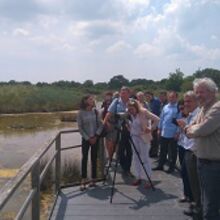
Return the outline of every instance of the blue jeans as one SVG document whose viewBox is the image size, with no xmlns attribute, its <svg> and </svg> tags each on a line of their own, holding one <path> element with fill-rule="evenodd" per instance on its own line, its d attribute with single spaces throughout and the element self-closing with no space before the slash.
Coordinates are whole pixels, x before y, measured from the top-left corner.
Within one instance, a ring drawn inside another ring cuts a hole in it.
<svg viewBox="0 0 220 220">
<path fill-rule="evenodd" d="M 220 206 L 220 161 L 210 161 L 203 159 L 198 159 L 198 164 L 197 162 L 198 168 L 198 173 L 200 180 L 201 189 L 201 193 L 203 209 L 203 214 L 204 220 L 219 220 L 220 218 L 220 212 L 219 214 Z"/>
</svg>

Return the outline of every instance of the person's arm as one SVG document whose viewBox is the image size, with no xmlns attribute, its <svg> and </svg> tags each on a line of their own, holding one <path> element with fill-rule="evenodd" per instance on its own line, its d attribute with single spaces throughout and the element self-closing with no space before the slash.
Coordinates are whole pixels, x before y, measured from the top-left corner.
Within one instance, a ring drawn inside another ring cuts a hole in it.
<svg viewBox="0 0 220 220">
<path fill-rule="evenodd" d="M 117 112 L 117 107 L 118 99 L 114 99 L 112 103 L 110 105 L 108 109 L 108 112 L 107 112 L 105 117 L 103 121 L 104 126 L 105 126 L 109 127 L 111 124 L 110 125 L 109 120 L 115 112 L 116 114 Z"/>
<path fill-rule="evenodd" d="M 85 140 L 89 140 L 89 137 L 85 131 L 84 132 L 83 125 L 83 115 L 81 111 L 79 111 L 77 115 L 77 118 L 78 128 L 81 135 Z"/>
<path fill-rule="evenodd" d="M 100 113 L 96 110 L 95 109 L 96 113 L 96 119 L 97 125 L 96 136 L 99 137 L 104 127 L 101 117 Z"/>
<path fill-rule="evenodd" d="M 147 118 L 151 120 L 152 122 L 151 126 L 153 131 L 154 130 L 157 128 L 157 127 L 159 123 L 160 119 L 157 115 L 154 114 L 147 110 L 146 109 L 146 114 Z"/>
<path fill-rule="evenodd" d="M 220 128 L 220 105 L 216 106 L 213 106 L 211 110 L 210 108 L 209 114 L 205 116 L 204 120 L 200 123 L 191 125 L 187 127 L 186 128 L 185 130 L 188 137 L 194 138 L 202 136 L 207 136 L 213 133 L 216 129 Z"/>
</svg>

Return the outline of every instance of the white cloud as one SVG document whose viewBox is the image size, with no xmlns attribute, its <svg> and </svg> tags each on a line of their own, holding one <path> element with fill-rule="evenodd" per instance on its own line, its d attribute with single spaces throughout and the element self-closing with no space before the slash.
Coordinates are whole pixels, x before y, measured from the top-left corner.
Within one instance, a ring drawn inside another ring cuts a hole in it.
<svg viewBox="0 0 220 220">
<path fill-rule="evenodd" d="M 148 58 L 157 57 L 162 54 L 162 51 L 157 47 L 153 45 L 148 44 L 144 43 L 146 44 L 142 44 L 138 46 L 134 52 L 137 55 L 142 58 Z"/>
<path fill-rule="evenodd" d="M 220 16 L 220 0 L 214 0 L 100 0 L 23 0 L 15 1 L 1 0 L 0 5 L 0 61 L 0 68 L 3 72 L 10 67 L 10 72 L 26 72 L 26 59 L 30 60 L 31 70 L 37 69 L 41 72 L 52 71 L 42 75 L 40 81 L 47 80 L 46 75 L 52 74 L 58 76 L 59 72 L 55 65 L 60 66 L 59 71 L 63 73 L 62 77 L 65 77 L 65 71 L 69 73 L 76 71 L 80 80 L 85 81 L 88 73 L 92 73 L 93 80 L 100 78 L 107 69 L 111 69 L 113 74 L 119 72 L 133 74 L 132 76 L 149 72 L 157 73 L 158 79 L 160 74 L 172 71 L 179 67 L 192 72 L 200 66 L 220 68 L 219 55 L 220 46 L 219 42 L 220 36 L 220 28 L 219 24 Z M 9 66 L 5 64 L 13 62 L 14 66 Z M 102 64 L 97 67 L 97 59 Z M 0 81 L 4 74 L 0 74 Z M 18 74 L 18 79 L 23 76 Z M 161 65 L 157 65 L 159 59 Z M 40 66 L 39 60 L 42 62 Z"/>
<path fill-rule="evenodd" d="M 59 24 L 59 18 L 51 15 L 50 16 L 48 15 L 39 15 L 39 17 L 38 15 L 36 19 L 38 24 L 38 25 L 46 30 L 50 30 L 50 28 L 52 28 Z"/>
<path fill-rule="evenodd" d="M 108 20 L 96 20 L 94 21 L 89 21 L 91 22 L 85 21 L 77 22 L 73 24 L 70 28 L 71 33 L 75 36 L 93 38 L 100 38 L 104 36 L 111 36 L 123 33 L 124 29 L 123 25 L 119 22 L 116 22 Z"/>
<path fill-rule="evenodd" d="M 205 46 L 197 45 L 191 45 L 187 48 L 193 53 L 198 56 L 199 59 L 202 59 L 208 61 L 206 60 L 216 61 L 220 60 L 220 49 L 218 48 L 213 49 L 211 48 L 206 48 Z"/>
<path fill-rule="evenodd" d="M 45 36 L 37 36 L 30 38 L 30 42 L 31 40 L 35 45 L 42 46 L 49 46 L 49 48 L 57 48 L 57 45 L 63 45 L 65 43 L 65 39 L 62 38 L 54 35 L 52 34 L 53 35 Z"/>
<path fill-rule="evenodd" d="M 13 31 L 13 35 L 18 36 L 29 36 L 30 34 L 30 32 L 29 31 L 22 28 L 17 28 Z"/>
<path fill-rule="evenodd" d="M 113 54 L 129 49 L 133 48 L 131 46 L 131 45 L 123 41 L 119 41 L 117 42 L 111 46 L 106 49 L 107 54 L 108 53 L 112 53 Z"/>
<path fill-rule="evenodd" d="M 211 40 L 218 40 L 219 38 L 215 35 L 211 35 Z"/>
</svg>

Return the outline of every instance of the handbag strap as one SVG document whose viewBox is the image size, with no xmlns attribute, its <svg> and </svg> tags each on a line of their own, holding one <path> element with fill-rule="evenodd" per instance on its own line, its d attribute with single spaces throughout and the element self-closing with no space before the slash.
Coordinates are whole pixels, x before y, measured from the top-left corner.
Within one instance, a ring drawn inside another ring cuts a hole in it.
<svg viewBox="0 0 220 220">
<path fill-rule="evenodd" d="M 97 109 L 94 109 L 95 114 L 96 118 L 96 127 L 98 127 L 98 113 Z"/>
</svg>

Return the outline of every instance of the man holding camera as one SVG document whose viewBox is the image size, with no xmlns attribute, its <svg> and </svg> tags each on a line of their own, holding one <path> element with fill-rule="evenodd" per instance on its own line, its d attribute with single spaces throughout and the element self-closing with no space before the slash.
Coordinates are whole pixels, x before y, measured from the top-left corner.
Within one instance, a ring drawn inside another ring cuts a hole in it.
<svg viewBox="0 0 220 220">
<path fill-rule="evenodd" d="M 119 161 L 125 175 L 131 176 L 130 170 L 132 157 L 132 151 L 131 146 L 129 141 L 130 137 L 130 134 L 126 126 L 125 119 L 119 116 L 123 114 L 121 113 L 125 113 L 127 108 L 127 104 L 129 100 L 130 94 L 130 89 L 127 87 L 123 86 L 120 91 L 120 97 L 113 100 L 113 101 L 110 106 L 109 105 L 108 111 L 104 120 L 104 124 L 105 124 L 107 128 L 113 125 L 108 123 L 109 119 L 113 116 L 115 117 L 115 123 L 114 125 L 117 130 L 117 137 L 113 138 L 112 137 L 111 143 L 114 149 L 115 149 L 117 142 L 119 143 L 119 156 Z"/>
</svg>

